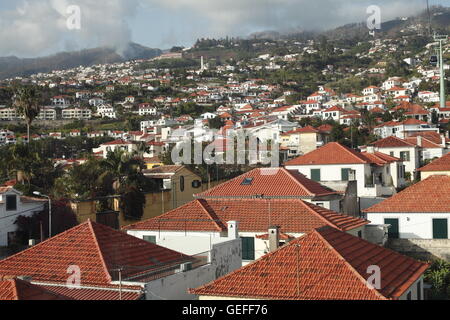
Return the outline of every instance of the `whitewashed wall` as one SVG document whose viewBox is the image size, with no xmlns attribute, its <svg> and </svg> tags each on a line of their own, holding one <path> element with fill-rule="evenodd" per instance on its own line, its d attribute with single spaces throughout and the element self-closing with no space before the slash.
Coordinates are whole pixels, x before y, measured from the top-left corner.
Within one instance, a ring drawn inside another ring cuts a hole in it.
<svg viewBox="0 0 450 320">
<path fill-rule="evenodd" d="M 399 219 L 399 228 L 400 238 L 405 239 L 433 239 L 433 226 L 432 219 L 448 219 L 450 225 L 450 213 L 367 213 L 367 219 L 373 224 L 377 225 L 384 224 L 384 219 Z"/>
<path fill-rule="evenodd" d="M 242 266 L 242 249 L 240 239 L 235 239 L 213 245 L 211 252 L 210 264 L 186 272 L 182 272 L 149 282 L 145 287 L 147 300 L 193 300 L 199 298 L 195 295 L 188 294 L 188 289 L 192 288 L 196 288 L 215 280 L 220 277 L 234 271 Z"/>
</svg>

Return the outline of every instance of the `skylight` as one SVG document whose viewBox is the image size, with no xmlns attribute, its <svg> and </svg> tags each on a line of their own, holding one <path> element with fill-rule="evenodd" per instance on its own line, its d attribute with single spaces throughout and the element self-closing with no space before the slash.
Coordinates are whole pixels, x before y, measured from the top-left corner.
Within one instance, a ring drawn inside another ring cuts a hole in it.
<svg viewBox="0 0 450 320">
<path fill-rule="evenodd" d="M 242 181 L 241 185 L 251 185 L 253 181 L 253 178 L 245 178 L 243 182 Z"/>
</svg>

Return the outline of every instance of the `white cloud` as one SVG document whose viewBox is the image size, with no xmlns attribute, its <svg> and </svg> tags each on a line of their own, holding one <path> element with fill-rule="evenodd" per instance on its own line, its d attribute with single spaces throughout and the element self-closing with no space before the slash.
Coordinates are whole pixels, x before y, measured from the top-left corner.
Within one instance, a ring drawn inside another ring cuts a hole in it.
<svg viewBox="0 0 450 320">
<path fill-rule="evenodd" d="M 0 56 L 10 55 L 31 56 L 46 54 L 66 48 L 72 50 L 107 45 L 114 47 L 121 51 L 133 36 L 128 23 L 135 17 L 137 11 L 144 5 L 156 7 L 167 13 L 164 18 L 182 15 L 189 24 L 180 26 L 180 21 L 174 21 L 170 30 L 149 30 L 149 37 L 160 39 L 169 36 L 174 39 L 181 35 L 194 41 L 200 32 L 205 36 L 245 36 L 254 31 L 295 29 L 299 28 L 308 30 L 329 28 L 352 22 L 364 21 L 367 19 L 366 8 L 370 5 L 380 5 L 383 20 L 412 14 L 424 9 L 424 2 L 420 0 L 246 0 L 76 0 L 24 0 L 17 3 L 15 10 L 4 10 L 0 12 Z M 66 7 L 73 4 L 81 6 L 81 30 L 68 30 L 66 26 Z M 189 35 L 189 30 L 195 30 L 196 35 Z"/>
<path fill-rule="evenodd" d="M 0 12 L 0 56 L 8 55 L 33 56 L 61 49 L 64 46 L 74 48 L 81 48 L 107 45 L 116 48 L 120 51 L 131 39 L 131 31 L 126 20 L 133 17 L 138 4 L 138 0 L 104 0 L 100 1 L 88 0 L 78 0 L 74 1 L 62 0 L 37 0 L 35 1 L 24 1 L 18 4 L 16 10 L 7 10 Z M 69 30 L 66 23 L 68 16 L 67 7 L 74 4 L 81 7 L 81 30 Z"/>
</svg>

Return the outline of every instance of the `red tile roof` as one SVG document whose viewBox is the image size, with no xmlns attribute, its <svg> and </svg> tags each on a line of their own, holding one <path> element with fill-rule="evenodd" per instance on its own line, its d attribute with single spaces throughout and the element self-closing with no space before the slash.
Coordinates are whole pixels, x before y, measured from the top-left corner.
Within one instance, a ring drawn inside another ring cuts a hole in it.
<svg viewBox="0 0 450 320">
<path fill-rule="evenodd" d="M 319 133 L 319 130 L 311 126 L 305 126 L 307 127 L 301 128 L 284 133 L 283 135 L 289 135 L 299 133 Z"/>
<path fill-rule="evenodd" d="M 124 227 L 127 230 L 141 230 L 190 231 L 221 232 L 227 230 L 227 221 L 239 221 L 239 231 L 264 233 L 273 225 L 281 226 L 281 231 L 287 233 L 308 233 L 316 228 L 328 225 L 341 230 L 350 230 L 370 223 L 365 220 L 337 213 L 298 199 L 274 199 L 270 200 L 258 199 L 234 200 L 196 200 L 158 217 Z"/>
<path fill-rule="evenodd" d="M 341 164 L 364 164 L 371 163 L 371 161 L 359 152 L 358 152 L 340 144 L 335 142 L 330 143 L 322 147 L 304 155 L 289 161 L 284 164 L 284 166 L 309 165 L 318 165 Z"/>
<path fill-rule="evenodd" d="M 422 137 L 422 139 L 421 146 L 419 147 L 430 149 L 439 149 L 444 147 L 442 145 L 433 142 L 424 137 Z M 406 141 L 416 145 L 419 145 L 418 137 L 417 136 L 415 137 L 410 137 L 406 138 Z"/>
<path fill-rule="evenodd" d="M 286 300 L 374 300 L 397 299 L 403 295 L 422 275 L 428 267 L 428 265 L 335 229 L 328 227 L 324 227 L 298 239 L 250 264 L 213 282 L 199 288 L 190 290 L 192 294 L 208 296 L 229 297 L 257 299 Z M 368 288 L 367 281 L 371 274 L 367 272 L 367 268 L 372 265 L 378 265 L 381 270 L 381 289 Z"/>
<path fill-rule="evenodd" d="M 389 136 L 389 137 L 379 140 L 371 144 L 375 147 L 380 148 L 388 148 L 407 147 L 415 147 L 415 145 L 403 139 L 393 136 Z"/>
<path fill-rule="evenodd" d="M 418 170 L 422 172 L 426 172 L 445 171 L 450 171 L 450 153 L 447 153 L 447 154 L 438 159 L 423 167 L 419 169 Z"/>
<path fill-rule="evenodd" d="M 102 145 L 126 145 L 133 144 L 132 142 L 123 140 L 122 139 L 118 139 L 120 140 L 117 140 L 105 143 Z"/>
<path fill-rule="evenodd" d="M 142 296 L 142 292 L 138 290 L 131 290 L 123 289 L 121 293 L 118 288 L 111 289 L 105 290 L 105 288 L 83 288 L 79 289 L 73 288 L 69 288 L 66 286 L 51 286 L 41 285 L 41 287 L 46 289 L 54 294 L 63 295 L 69 299 L 77 300 L 92 301 L 128 300 L 139 300 Z"/>
<path fill-rule="evenodd" d="M 162 166 L 155 168 L 147 170 L 144 170 L 143 172 L 148 175 L 172 174 L 184 168 L 183 166 L 171 165 L 164 165 L 166 166 Z"/>
<path fill-rule="evenodd" d="M 432 142 L 436 143 L 437 144 L 441 144 L 442 142 L 442 136 L 438 133 L 433 131 L 429 132 L 425 131 L 426 132 L 418 132 L 411 135 L 411 137 L 414 137 L 421 136 L 427 139 Z"/>
<path fill-rule="evenodd" d="M 446 176 L 434 175 L 408 188 L 386 200 L 367 209 L 363 212 L 372 213 L 450 213 L 450 176 Z"/>
<path fill-rule="evenodd" d="M 295 197 L 300 198 L 305 198 L 318 197 L 327 195 L 336 194 L 336 192 L 325 187 L 316 182 L 309 179 L 296 171 L 289 171 L 283 168 L 260 168 L 253 170 L 219 185 L 202 193 L 195 195 L 198 198 L 248 198 L 257 195 L 263 195 L 269 197 L 291 198 Z M 249 185 L 242 185 L 245 179 L 253 179 Z"/>
<path fill-rule="evenodd" d="M 386 164 L 398 161 L 402 161 L 401 159 L 391 156 L 380 152 L 368 153 L 370 152 L 365 152 L 361 154 L 370 160 L 372 164 L 373 163 L 377 165 L 382 166 Z"/>
<path fill-rule="evenodd" d="M 66 296 L 60 295 L 52 292 L 39 285 L 35 285 L 25 281 L 17 279 L 7 279 L 3 280 L 0 280 L 0 301 L 7 300 L 71 300 Z"/>
<path fill-rule="evenodd" d="M 37 245 L 1 261 L 0 262 L 0 274 L 11 276 L 26 276 L 31 277 L 33 282 L 46 283 L 65 284 L 68 278 L 67 270 L 70 265 L 78 265 L 81 271 L 81 286 L 110 286 L 111 281 L 117 280 L 117 268 L 124 267 L 122 274 L 123 279 L 138 275 L 147 270 L 148 272 L 162 266 L 176 265 L 193 259 L 180 253 L 167 249 L 96 223 L 90 221 L 86 222 Z"/>
</svg>

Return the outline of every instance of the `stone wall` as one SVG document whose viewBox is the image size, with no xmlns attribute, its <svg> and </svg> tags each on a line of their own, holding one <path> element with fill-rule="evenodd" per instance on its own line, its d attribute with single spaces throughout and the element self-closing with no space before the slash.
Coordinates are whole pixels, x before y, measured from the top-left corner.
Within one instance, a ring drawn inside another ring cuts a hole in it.
<svg viewBox="0 0 450 320">
<path fill-rule="evenodd" d="M 395 251 L 423 260 L 431 260 L 442 259 L 450 262 L 450 239 L 437 240 L 409 239 L 390 239 L 386 246 Z"/>
</svg>

